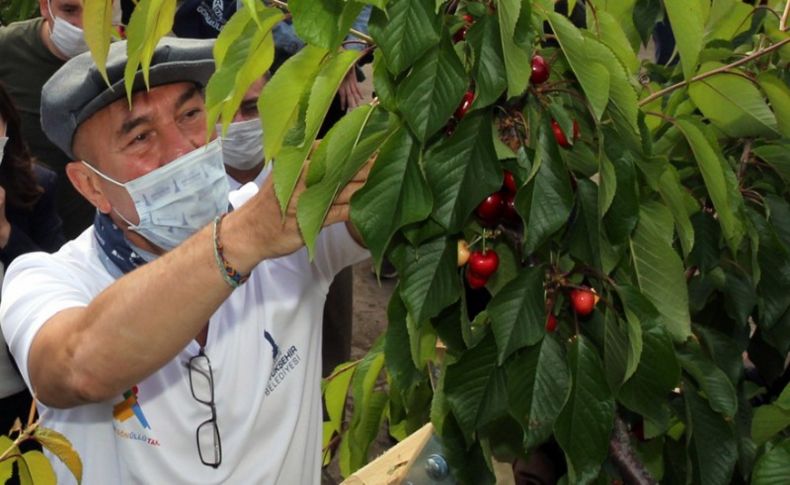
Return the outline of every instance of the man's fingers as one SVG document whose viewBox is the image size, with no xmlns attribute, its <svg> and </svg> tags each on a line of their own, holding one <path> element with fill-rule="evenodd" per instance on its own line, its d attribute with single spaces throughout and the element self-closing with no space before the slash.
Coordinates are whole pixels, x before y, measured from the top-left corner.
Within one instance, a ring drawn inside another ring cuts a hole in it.
<svg viewBox="0 0 790 485">
<path fill-rule="evenodd" d="M 323 226 L 328 226 L 340 222 L 345 222 L 349 220 L 350 212 L 350 205 L 346 204 L 342 204 L 338 205 L 336 204 L 331 206 L 324 221 Z"/>
</svg>

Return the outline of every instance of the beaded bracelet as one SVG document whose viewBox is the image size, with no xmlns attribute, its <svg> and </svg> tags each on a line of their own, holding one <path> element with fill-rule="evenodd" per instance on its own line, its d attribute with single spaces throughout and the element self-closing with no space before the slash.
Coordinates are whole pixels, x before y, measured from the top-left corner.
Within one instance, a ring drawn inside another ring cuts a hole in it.
<svg viewBox="0 0 790 485">
<path fill-rule="evenodd" d="M 225 258 L 223 254 L 223 247 L 219 239 L 219 231 L 222 219 L 226 214 L 214 218 L 213 229 L 213 246 L 216 263 L 225 282 L 233 289 L 237 288 L 248 280 L 249 276 L 240 274 Z"/>
</svg>

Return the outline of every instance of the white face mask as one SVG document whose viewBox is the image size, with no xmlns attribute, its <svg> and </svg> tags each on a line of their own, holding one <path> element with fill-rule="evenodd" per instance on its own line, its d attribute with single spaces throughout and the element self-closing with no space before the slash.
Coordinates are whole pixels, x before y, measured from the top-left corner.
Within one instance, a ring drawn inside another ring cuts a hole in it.
<svg viewBox="0 0 790 485">
<path fill-rule="evenodd" d="M 241 170 L 248 170 L 253 168 L 262 162 L 264 157 L 262 139 L 263 135 L 262 124 L 260 118 L 256 118 L 250 120 L 231 123 L 228 127 L 227 133 L 223 138 L 222 148 L 224 161 L 225 165 Z M 217 124 L 217 132 L 221 134 L 222 124 Z"/>
<path fill-rule="evenodd" d="M 4 155 L 4 149 L 8 141 L 8 137 L 7 136 L 3 136 L 1 137 L 0 138 L 0 164 L 2 163 Z"/>
<path fill-rule="evenodd" d="M 56 17 L 52 9 L 52 5 L 50 0 L 49 5 L 50 14 L 53 20 L 50 37 L 56 48 L 68 58 L 74 57 L 89 50 L 84 38 L 84 33 L 82 29 L 71 24 L 63 19 Z"/>
<path fill-rule="evenodd" d="M 220 140 L 216 139 L 204 147 L 200 147 L 176 159 L 171 162 L 129 182 L 121 183 L 102 173 L 86 162 L 82 162 L 100 176 L 108 181 L 126 189 L 132 199 L 140 221 L 136 226 L 117 211 L 116 214 L 128 224 L 128 228 L 138 233 L 157 246 L 165 250 L 171 250 L 228 209 L 229 186 L 225 173 L 222 157 L 222 149 Z"/>
</svg>

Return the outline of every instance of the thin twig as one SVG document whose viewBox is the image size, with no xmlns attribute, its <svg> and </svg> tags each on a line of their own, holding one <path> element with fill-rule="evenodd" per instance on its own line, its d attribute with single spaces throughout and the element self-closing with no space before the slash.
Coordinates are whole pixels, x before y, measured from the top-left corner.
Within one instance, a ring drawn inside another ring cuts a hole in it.
<svg viewBox="0 0 790 485">
<path fill-rule="evenodd" d="M 630 442 L 627 426 L 620 416 L 616 416 L 609 445 L 610 457 L 620 473 L 624 483 L 638 485 L 652 485 L 658 483 L 647 469 L 634 450 Z"/>
<path fill-rule="evenodd" d="M 739 181 L 742 179 L 745 173 L 747 164 L 748 164 L 751 157 L 751 151 L 752 141 L 751 139 L 747 139 L 744 144 L 743 152 L 740 158 L 740 164 L 738 172 L 738 177 Z"/>
<path fill-rule="evenodd" d="M 790 17 L 790 0 L 788 0 L 786 3 L 780 22 L 779 27 L 780 31 L 785 31 L 787 28 L 788 17 Z"/>
<path fill-rule="evenodd" d="M 725 72 L 735 67 L 739 66 L 778 49 L 790 42 L 790 38 L 786 38 L 781 41 L 763 49 L 758 50 L 747 56 L 732 63 L 695 76 L 689 80 L 675 84 L 656 92 L 643 99 L 639 103 L 640 107 L 645 105 L 677 89 L 711 76 Z M 788 0 L 788 5 L 790 5 L 790 0 Z"/>
</svg>

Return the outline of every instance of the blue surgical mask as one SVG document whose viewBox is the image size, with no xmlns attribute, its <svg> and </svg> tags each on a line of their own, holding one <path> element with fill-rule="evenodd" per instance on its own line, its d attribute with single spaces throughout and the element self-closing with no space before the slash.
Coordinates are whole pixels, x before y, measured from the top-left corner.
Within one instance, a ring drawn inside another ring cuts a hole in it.
<svg viewBox="0 0 790 485">
<path fill-rule="evenodd" d="M 220 138 L 198 148 L 147 174 L 125 183 L 121 183 L 102 173 L 85 161 L 83 163 L 104 179 L 126 189 L 134 203 L 140 222 L 134 225 L 116 210 L 116 214 L 128 225 L 128 229 L 136 232 L 155 245 L 165 250 L 171 250 L 228 209 L 229 187 L 224 168 Z"/>
</svg>

